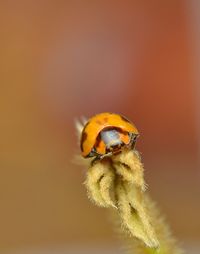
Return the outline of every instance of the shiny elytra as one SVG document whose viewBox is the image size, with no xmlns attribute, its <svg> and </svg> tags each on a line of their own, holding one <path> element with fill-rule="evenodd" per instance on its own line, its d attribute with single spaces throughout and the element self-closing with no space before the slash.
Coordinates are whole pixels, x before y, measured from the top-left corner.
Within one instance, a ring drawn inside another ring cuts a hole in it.
<svg viewBox="0 0 200 254">
<path fill-rule="evenodd" d="M 81 135 L 81 140 L 80 144 L 82 156 L 86 158 L 89 157 L 94 157 L 101 158 L 115 154 L 119 153 L 124 147 L 133 148 L 139 133 L 137 129 L 134 124 L 129 121 L 128 119 L 121 115 L 112 113 L 101 113 L 94 116 L 88 120 L 83 129 Z"/>
</svg>

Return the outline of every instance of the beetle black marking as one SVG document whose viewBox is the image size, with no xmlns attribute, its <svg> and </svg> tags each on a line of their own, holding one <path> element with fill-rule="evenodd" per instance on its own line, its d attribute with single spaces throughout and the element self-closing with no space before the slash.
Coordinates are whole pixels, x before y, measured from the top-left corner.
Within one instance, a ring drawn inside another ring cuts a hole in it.
<svg viewBox="0 0 200 254">
<path fill-rule="evenodd" d="M 124 117 L 125 116 L 120 115 L 121 119 L 126 122 L 130 123 L 130 121 Z"/>
<path fill-rule="evenodd" d="M 80 146 L 82 152 L 83 150 L 83 144 L 84 142 L 87 138 L 88 134 L 83 130 L 81 138 L 81 141 Z M 84 127 L 84 129 L 85 129 L 85 128 Z"/>
</svg>

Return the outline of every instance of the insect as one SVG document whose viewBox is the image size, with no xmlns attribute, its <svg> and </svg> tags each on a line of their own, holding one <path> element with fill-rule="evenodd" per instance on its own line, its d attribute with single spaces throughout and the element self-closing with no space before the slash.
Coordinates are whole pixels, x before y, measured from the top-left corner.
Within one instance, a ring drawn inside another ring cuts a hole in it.
<svg viewBox="0 0 200 254">
<path fill-rule="evenodd" d="M 90 119 L 88 121 L 85 125 L 82 131 L 81 136 L 80 146 L 81 148 L 82 156 L 86 158 L 91 157 L 96 157 L 96 159 L 101 159 L 107 156 L 111 156 L 120 152 L 125 148 L 133 149 L 135 145 L 137 137 L 138 137 L 139 133 L 135 126 L 127 119 L 123 116 L 118 114 L 110 113 L 101 113 L 94 116 Z"/>
</svg>

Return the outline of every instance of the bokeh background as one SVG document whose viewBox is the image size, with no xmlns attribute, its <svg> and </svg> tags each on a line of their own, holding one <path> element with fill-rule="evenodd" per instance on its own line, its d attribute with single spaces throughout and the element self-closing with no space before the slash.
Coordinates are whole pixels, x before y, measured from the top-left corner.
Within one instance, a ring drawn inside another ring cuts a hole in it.
<svg viewBox="0 0 200 254">
<path fill-rule="evenodd" d="M 156 200 L 170 223 L 175 234 L 182 244 L 190 249 L 189 254 L 198 247 L 200 239 L 200 172 L 199 168 L 200 156 L 200 18 L 200 2 L 195 0 L 139 1 L 34 1 L 0 1 L 0 85 L 0 117 L 0 253 L 19 254 L 68 253 L 106 253 L 124 253 L 120 248 L 120 242 L 116 237 L 107 210 L 98 208 L 91 204 L 86 196 L 86 191 L 83 185 L 86 169 L 73 163 L 75 154 L 80 153 L 75 131 L 74 120 L 83 116 L 89 117 L 100 112 L 109 111 L 123 114 L 135 123 L 141 134 L 136 147 L 142 153 L 146 177 L 152 197 Z"/>
</svg>

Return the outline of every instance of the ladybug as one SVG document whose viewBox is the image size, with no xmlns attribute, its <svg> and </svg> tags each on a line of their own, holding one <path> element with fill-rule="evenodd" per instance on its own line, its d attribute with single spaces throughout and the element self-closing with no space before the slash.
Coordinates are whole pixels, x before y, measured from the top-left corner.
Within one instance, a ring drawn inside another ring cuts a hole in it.
<svg viewBox="0 0 200 254">
<path fill-rule="evenodd" d="M 91 157 L 96 157 L 96 159 L 101 159 L 107 156 L 112 156 L 113 154 L 117 154 L 121 152 L 124 147 L 128 148 L 133 149 L 135 145 L 136 140 L 139 134 L 139 133 L 135 126 L 127 119 L 123 116 L 118 114 L 110 113 L 101 113 L 94 116 L 86 123 L 82 131 L 81 136 L 80 146 L 81 148 L 82 156 L 86 158 Z"/>
</svg>

